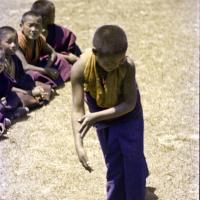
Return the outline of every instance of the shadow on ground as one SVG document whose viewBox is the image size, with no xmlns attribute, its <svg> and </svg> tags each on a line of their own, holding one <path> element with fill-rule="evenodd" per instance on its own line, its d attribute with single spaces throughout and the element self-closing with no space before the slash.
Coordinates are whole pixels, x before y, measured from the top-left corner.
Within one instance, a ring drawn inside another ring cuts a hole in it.
<svg viewBox="0 0 200 200">
<path fill-rule="evenodd" d="M 156 188 L 152 187 L 146 187 L 146 200 L 158 200 L 158 197 L 155 193 Z"/>
</svg>

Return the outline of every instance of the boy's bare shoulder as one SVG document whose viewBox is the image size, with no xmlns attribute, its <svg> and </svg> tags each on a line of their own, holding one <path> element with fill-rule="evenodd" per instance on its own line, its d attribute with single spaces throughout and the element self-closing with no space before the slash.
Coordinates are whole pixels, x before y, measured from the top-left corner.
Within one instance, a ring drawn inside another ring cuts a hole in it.
<svg viewBox="0 0 200 200">
<path fill-rule="evenodd" d="M 125 64 L 128 69 L 128 74 L 130 71 L 130 70 L 134 72 L 135 74 L 135 65 L 133 59 L 132 59 L 129 57 L 127 57 L 126 62 Z"/>
<path fill-rule="evenodd" d="M 83 79 L 85 66 L 87 61 L 87 59 L 85 58 L 86 57 L 81 55 L 79 59 L 77 59 L 79 60 L 75 62 L 71 70 L 71 78 L 72 82 L 74 80 L 80 79 Z"/>
</svg>

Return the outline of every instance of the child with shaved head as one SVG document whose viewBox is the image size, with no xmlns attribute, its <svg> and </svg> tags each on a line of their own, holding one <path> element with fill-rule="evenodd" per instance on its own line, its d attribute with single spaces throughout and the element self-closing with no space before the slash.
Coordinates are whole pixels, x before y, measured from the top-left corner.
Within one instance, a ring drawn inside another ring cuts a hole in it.
<svg viewBox="0 0 200 200">
<path fill-rule="evenodd" d="M 54 4 L 53 1 L 45 0 L 37 0 L 32 4 L 31 9 L 33 11 L 37 13 L 42 16 L 43 26 L 43 34 L 46 38 L 47 43 L 51 45 L 57 53 L 71 63 L 74 63 L 78 58 L 78 57 L 81 53 L 80 49 L 77 44 L 76 41 L 76 37 L 74 33 L 66 27 L 59 25 L 55 23 L 55 15 L 56 9 Z"/>
<path fill-rule="evenodd" d="M 113 25 L 105 25 L 98 28 L 95 33 L 93 39 L 93 48 L 88 50 L 82 54 L 80 60 L 77 61 L 72 68 L 71 77 L 73 101 L 72 123 L 76 150 L 80 161 L 86 170 L 92 171 L 83 144 L 83 138 L 91 127 L 95 127 L 104 156 L 107 168 L 107 200 L 145 200 L 145 189 L 146 179 L 148 175 L 148 170 L 143 150 L 143 137 L 144 125 L 143 114 L 138 87 L 135 78 L 135 66 L 132 60 L 126 54 L 128 46 L 127 38 L 125 32 L 119 26 Z M 85 113 L 84 104 L 84 96 L 89 109 L 90 113 Z"/>
<path fill-rule="evenodd" d="M 42 22 L 43 28 L 42 33 L 45 38 L 46 38 L 46 42 L 53 47 L 53 48 L 56 52 L 57 56 L 61 59 L 65 59 L 66 67 L 68 70 L 64 75 L 64 80 L 69 80 L 70 78 L 71 68 L 73 63 L 77 61 L 81 53 L 80 49 L 76 42 L 76 37 L 74 33 L 66 27 L 60 25 L 56 23 L 55 22 L 55 13 L 56 9 L 54 4 L 53 1 L 45 0 L 37 0 L 32 4 L 31 9 L 33 11 L 37 13 L 42 16 Z"/>
<path fill-rule="evenodd" d="M 19 58 L 14 54 L 18 49 L 18 39 L 16 30 L 11 27 L 7 26 L 2 26 L 4 27 L 0 27 L 0 46 L 3 50 L 4 54 L 0 53 L 1 65 L 1 80 L 2 80 L 1 84 L 2 88 L 0 90 L 0 97 L 10 96 L 7 99 L 8 103 L 14 108 L 17 106 L 20 106 L 32 108 L 39 107 L 45 104 L 50 101 L 51 93 L 51 87 L 43 83 L 33 80 L 30 75 L 26 74 L 24 70 L 21 62 Z M 17 94 L 15 99 L 13 95 L 8 95 L 10 89 Z M 6 90 L 7 87 L 7 92 Z"/>
<path fill-rule="evenodd" d="M 17 50 L 17 54 L 20 58 L 23 64 L 24 68 L 32 77 L 35 81 L 39 81 L 50 85 L 55 88 L 56 87 L 63 86 L 65 81 L 69 80 L 69 72 L 71 69 L 67 61 L 63 58 L 58 57 L 56 53 L 52 47 L 46 42 L 45 38 L 41 35 L 42 31 L 42 17 L 37 13 L 33 11 L 28 11 L 22 15 L 22 19 L 20 24 L 21 28 L 21 32 L 18 33 L 18 39 L 19 45 L 21 52 Z"/>
</svg>

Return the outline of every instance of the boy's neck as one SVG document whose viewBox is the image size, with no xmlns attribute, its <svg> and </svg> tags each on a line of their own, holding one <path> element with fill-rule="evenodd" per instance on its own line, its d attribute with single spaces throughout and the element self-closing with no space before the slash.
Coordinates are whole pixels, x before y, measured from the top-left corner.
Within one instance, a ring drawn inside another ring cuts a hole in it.
<svg viewBox="0 0 200 200">
<path fill-rule="evenodd" d="M 97 70 L 100 77 L 100 78 L 105 80 L 107 76 L 108 73 L 97 63 Z"/>
</svg>

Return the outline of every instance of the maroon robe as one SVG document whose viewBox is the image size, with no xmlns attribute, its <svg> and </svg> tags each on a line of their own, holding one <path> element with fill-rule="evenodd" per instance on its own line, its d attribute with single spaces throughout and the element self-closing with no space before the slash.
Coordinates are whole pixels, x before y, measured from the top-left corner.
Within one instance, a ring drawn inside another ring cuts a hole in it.
<svg viewBox="0 0 200 200">
<path fill-rule="evenodd" d="M 77 44 L 76 43 L 76 37 L 73 32 L 72 32 L 68 29 L 62 26 L 60 26 L 56 24 L 52 24 L 48 26 L 48 35 L 46 39 L 47 43 L 51 45 L 54 49 L 56 52 L 64 54 L 72 53 L 80 57 L 81 51 Z"/>
<path fill-rule="evenodd" d="M 14 62 L 15 66 L 15 70 L 14 85 L 16 87 L 25 90 L 34 90 L 32 89 L 36 86 L 41 86 L 44 90 L 46 94 L 43 100 L 38 100 L 31 95 L 23 94 L 19 92 L 17 92 L 17 94 L 19 97 L 24 107 L 26 106 L 30 108 L 34 108 L 42 105 L 49 102 L 50 101 L 51 91 L 51 86 L 48 85 L 37 81 L 35 82 L 30 75 L 25 73 L 23 69 L 22 64 L 20 60 L 16 55 L 12 55 L 12 58 Z M 11 76 L 10 79 L 12 79 Z"/>
<path fill-rule="evenodd" d="M 0 105 L 0 122 L 3 123 L 4 123 L 5 118 L 12 118 L 12 117 L 14 113 L 17 109 L 18 107 L 22 106 L 21 100 L 20 99 L 16 93 L 11 91 L 11 90 L 15 83 L 15 81 L 11 79 L 10 78 L 5 72 L 1 72 L 3 73 L 0 73 L 0 99 L 4 97 L 6 98 L 7 103 L 6 108 L 1 102 Z"/>
</svg>

